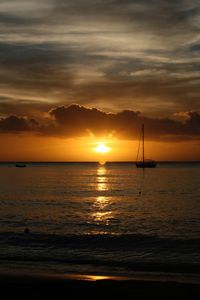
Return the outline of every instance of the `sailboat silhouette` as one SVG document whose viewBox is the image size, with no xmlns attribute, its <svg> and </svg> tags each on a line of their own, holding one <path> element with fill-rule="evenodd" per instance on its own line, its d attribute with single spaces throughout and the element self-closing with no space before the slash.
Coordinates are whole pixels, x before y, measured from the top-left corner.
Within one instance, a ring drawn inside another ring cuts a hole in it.
<svg viewBox="0 0 200 300">
<path fill-rule="evenodd" d="M 138 152 L 137 156 L 136 163 L 137 168 L 155 168 L 156 166 L 156 162 L 153 160 L 149 159 L 145 159 L 145 155 L 144 152 L 145 148 L 144 141 L 145 137 L 144 139 L 144 124 L 142 124 L 142 161 L 138 161 L 139 149 L 138 147 Z M 140 143 L 139 146 L 140 148 Z"/>
</svg>

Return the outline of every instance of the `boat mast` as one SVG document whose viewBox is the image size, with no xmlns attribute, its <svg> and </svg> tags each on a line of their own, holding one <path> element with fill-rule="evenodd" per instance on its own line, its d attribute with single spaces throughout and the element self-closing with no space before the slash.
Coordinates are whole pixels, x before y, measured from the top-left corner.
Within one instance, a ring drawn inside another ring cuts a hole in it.
<svg viewBox="0 0 200 300">
<path fill-rule="evenodd" d="M 142 133 L 143 147 L 143 164 L 144 162 L 144 124 L 142 124 Z"/>
</svg>

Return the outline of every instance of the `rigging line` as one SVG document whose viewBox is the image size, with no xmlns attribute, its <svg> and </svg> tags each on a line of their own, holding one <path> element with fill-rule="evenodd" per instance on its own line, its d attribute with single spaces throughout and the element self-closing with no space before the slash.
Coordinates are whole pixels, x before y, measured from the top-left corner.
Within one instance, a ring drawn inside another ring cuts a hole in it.
<svg viewBox="0 0 200 300">
<path fill-rule="evenodd" d="M 136 159 L 136 163 L 138 160 L 138 159 L 140 148 L 141 141 L 142 133 L 141 133 L 139 141 L 138 149 Z"/>
</svg>

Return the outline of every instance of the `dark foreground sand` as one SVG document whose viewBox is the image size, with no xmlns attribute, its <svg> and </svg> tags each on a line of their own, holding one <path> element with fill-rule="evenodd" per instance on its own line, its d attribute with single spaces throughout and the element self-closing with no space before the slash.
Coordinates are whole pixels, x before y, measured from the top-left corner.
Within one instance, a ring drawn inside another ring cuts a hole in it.
<svg viewBox="0 0 200 300">
<path fill-rule="evenodd" d="M 44 276 L 17 275 L 3 274 L 0 277 L 0 283 L 1 299 L 44 299 L 113 299 L 188 299 L 199 299 L 200 295 L 200 285 L 196 284 L 192 284 L 169 282 L 163 282 L 131 280 L 86 280 L 54 277 Z"/>
</svg>

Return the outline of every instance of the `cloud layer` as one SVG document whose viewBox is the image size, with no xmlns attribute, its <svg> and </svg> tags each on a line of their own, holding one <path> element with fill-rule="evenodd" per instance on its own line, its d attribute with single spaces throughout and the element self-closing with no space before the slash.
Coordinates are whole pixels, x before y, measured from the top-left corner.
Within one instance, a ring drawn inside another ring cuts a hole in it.
<svg viewBox="0 0 200 300">
<path fill-rule="evenodd" d="M 146 139 L 150 140 L 171 141 L 200 140 L 200 115 L 196 112 L 183 112 L 176 115 L 179 119 L 159 118 L 153 118 L 142 116 L 139 111 L 126 110 L 116 113 L 107 113 L 94 108 L 87 108 L 83 106 L 76 105 L 72 105 L 67 107 L 63 106 L 55 107 L 48 112 L 48 118 L 41 123 L 36 120 L 23 117 L 11 116 L 0 119 L 0 133 L 9 133 L 33 132 L 45 136 L 58 136 L 66 138 L 72 137 L 93 136 L 97 137 L 102 136 L 106 137 L 111 136 L 117 137 L 119 139 L 130 139 L 134 140 L 139 138 L 142 124 L 144 124 L 147 132 Z"/>
<path fill-rule="evenodd" d="M 189 1 L 153 0 L 83 0 L 66 1 L 56 0 L 1 0 L 0 5 L 0 115 L 4 117 L 18 113 L 32 117 L 36 112 L 47 111 L 51 106 L 68 105 L 74 102 L 95 107 L 108 111 L 116 112 L 124 109 L 139 110 L 150 116 L 166 118 L 177 111 L 193 111 L 200 112 L 199 100 L 200 96 L 200 60 L 199 56 L 200 46 L 200 4 L 198 0 Z"/>
</svg>

